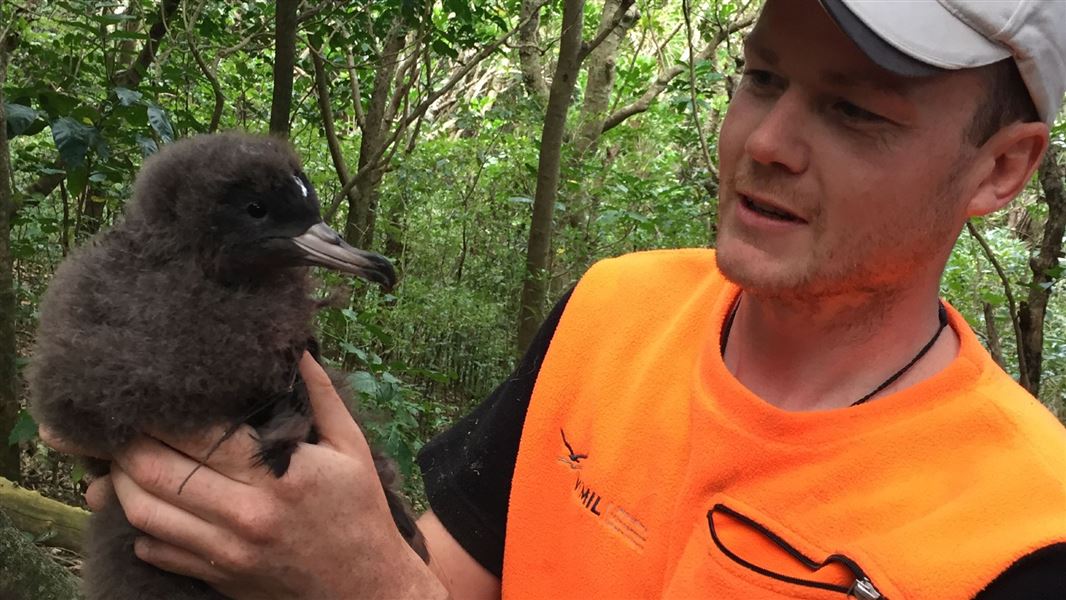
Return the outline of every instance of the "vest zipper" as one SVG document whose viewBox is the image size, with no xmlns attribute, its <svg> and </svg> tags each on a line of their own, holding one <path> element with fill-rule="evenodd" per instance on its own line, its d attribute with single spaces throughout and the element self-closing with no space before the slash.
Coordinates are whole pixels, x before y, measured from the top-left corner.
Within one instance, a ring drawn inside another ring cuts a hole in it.
<svg viewBox="0 0 1066 600">
<path fill-rule="evenodd" d="M 770 578 L 795 585 L 838 592 L 856 600 L 888 600 L 880 592 L 863 570 L 855 561 L 844 555 L 834 554 L 819 562 L 805 555 L 766 527 L 750 518 L 722 504 L 716 504 L 707 514 L 711 537 L 718 549 L 731 560 L 748 569 Z M 725 514 L 741 522 L 762 535 L 813 572 L 831 563 L 839 563 L 849 570 L 855 578 L 850 587 L 798 578 L 778 573 L 752 563 L 737 555 L 726 547 L 717 534 L 714 518 L 716 512 Z"/>
</svg>

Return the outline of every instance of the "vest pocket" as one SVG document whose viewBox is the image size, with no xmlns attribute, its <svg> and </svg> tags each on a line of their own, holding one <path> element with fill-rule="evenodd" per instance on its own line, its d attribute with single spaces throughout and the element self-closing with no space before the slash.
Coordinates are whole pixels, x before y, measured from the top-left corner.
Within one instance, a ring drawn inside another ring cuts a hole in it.
<svg viewBox="0 0 1066 600">
<path fill-rule="evenodd" d="M 798 586 L 812 590 L 822 590 L 839 593 L 842 598 L 851 598 L 857 600 L 888 600 L 877 588 L 869 577 L 855 561 L 843 554 L 831 554 L 819 562 L 802 552 L 768 527 L 749 517 L 719 502 L 708 511 L 707 518 L 711 538 L 720 553 L 742 568 L 786 584 Z M 808 577 L 820 572 L 833 574 L 827 581 Z M 723 535 L 723 529 L 730 529 L 731 535 Z"/>
</svg>

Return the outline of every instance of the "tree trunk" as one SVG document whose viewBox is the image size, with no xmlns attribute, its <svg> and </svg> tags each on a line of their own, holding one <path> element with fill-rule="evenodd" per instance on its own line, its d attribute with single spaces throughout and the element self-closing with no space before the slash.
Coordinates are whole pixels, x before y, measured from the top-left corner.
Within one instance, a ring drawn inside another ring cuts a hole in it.
<svg viewBox="0 0 1066 600">
<path fill-rule="evenodd" d="M 164 0 L 159 10 L 153 18 L 147 39 L 136 59 L 127 69 L 116 76 L 114 81 L 115 85 L 133 89 L 139 85 L 148 69 L 155 60 L 158 50 L 158 46 L 169 29 L 169 21 L 175 16 L 181 0 Z"/>
<path fill-rule="evenodd" d="M 1063 250 L 1063 237 L 1066 230 L 1066 170 L 1061 163 L 1062 151 L 1051 145 L 1046 154 L 1038 175 L 1048 209 L 1048 213 L 1042 238 L 1036 255 L 1029 260 L 1033 276 L 1027 300 L 1021 303 L 1020 316 L 1023 343 L 1018 352 L 1025 354 L 1027 373 L 1028 389 L 1035 396 L 1039 395 L 1040 388 L 1045 317 L 1049 300 L 1058 274 L 1059 260 Z"/>
<path fill-rule="evenodd" d="M 358 170 L 362 172 L 364 168 L 382 154 L 382 146 L 387 143 L 391 123 L 385 118 L 389 103 L 401 53 L 406 45 L 406 30 L 396 21 L 386 37 L 378 62 L 370 98 L 365 114 L 365 123 L 360 144 Z M 378 165 L 361 176 L 357 174 L 355 186 L 356 198 L 354 202 L 350 200 L 349 209 L 345 230 L 345 238 L 355 247 L 368 248 L 373 244 L 372 235 L 374 214 L 376 210 L 385 164 Z"/>
<path fill-rule="evenodd" d="M 11 217 L 15 212 L 11 186 L 10 155 L 6 132 L 6 119 L 3 88 L 6 83 L 8 59 L 7 40 L 0 37 L 0 127 L 4 127 L 0 134 L 0 475 L 16 481 L 20 480 L 19 447 L 7 444 L 7 438 L 15 424 L 19 408 L 16 377 L 16 346 L 15 335 L 16 303 L 13 272 L 13 260 L 10 243 Z"/>
<path fill-rule="evenodd" d="M 81 211 L 77 218 L 78 225 L 77 230 L 78 237 L 83 239 L 95 235 L 100 229 L 103 224 L 105 203 L 103 197 L 98 200 L 94 199 L 91 190 L 92 183 L 88 183 L 82 195 Z"/>
<path fill-rule="evenodd" d="M 69 600 L 81 597 L 78 580 L 49 557 L 22 532 L 16 529 L 3 510 L 0 510 L 0 598 L 7 600 Z"/>
<path fill-rule="evenodd" d="M 524 85 L 529 93 L 542 105 L 547 102 L 549 95 L 548 85 L 545 79 L 541 56 L 539 34 L 541 1 L 535 0 L 523 0 L 520 9 L 520 17 L 521 25 L 518 32 L 518 50 L 520 66 Z"/>
<path fill-rule="evenodd" d="M 1001 343 L 994 313 L 994 307 L 988 302 L 983 302 L 982 307 L 984 318 L 988 349 L 993 360 L 1002 368 L 1006 367 L 1003 357 L 1002 343 Z"/>
<path fill-rule="evenodd" d="M 580 159 L 588 152 L 594 150 L 600 138 L 607 115 L 616 74 L 616 57 L 625 34 L 637 22 L 638 14 L 627 12 L 618 25 L 613 27 L 602 43 L 589 54 L 584 99 L 581 109 L 578 133 L 574 141 L 576 158 Z M 633 2 L 624 0 L 605 0 L 599 26 L 598 35 L 602 34 L 606 28 L 614 25 L 617 10 L 626 10 Z"/>
<path fill-rule="evenodd" d="M 605 36 L 600 44 L 588 54 L 586 70 L 587 78 L 580 113 L 577 135 L 574 139 L 573 165 L 577 169 L 588 158 L 596 153 L 608 112 L 616 74 L 616 58 L 626 33 L 637 21 L 639 14 L 635 11 L 629 12 L 632 0 L 605 0 L 596 37 Z M 595 186 L 585 186 L 570 200 L 563 226 L 573 234 L 568 237 L 570 260 L 569 268 L 578 273 L 584 272 L 590 262 L 594 243 L 588 225 L 595 216 L 594 195 L 589 193 Z M 559 295 L 571 282 L 569 277 L 558 277 L 553 280 L 552 294 Z M 619 20 L 618 11 L 624 11 Z"/>
<path fill-rule="evenodd" d="M 273 74 L 273 91 L 269 129 L 270 133 L 284 137 L 289 136 L 289 121 L 291 109 L 295 60 L 296 35 L 297 31 L 297 10 L 300 0 L 280 0 L 276 3 L 275 50 Z"/>
<path fill-rule="evenodd" d="M 143 25 L 141 19 L 144 9 L 139 3 L 131 3 L 126 14 L 133 18 L 122 24 L 122 30 L 129 34 L 134 34 L 138 33 Z M 136 39 L 127 39 L 122 41 L 118 44 L 115 61 L 115 65 L 127 65 L 131 64 L 135 57 L 136 47 Z"/>
<path fill-rule="evenodd" d="M 565 131 L 567 115 L 581 63 L 582 37 L 582 23 L 585 0 L 566 0 L 564 4 L 559 55 L 550 90 L 541 139 L 538 171 L 527 250 L 526 271 L 520 300 L 517 344 L 518 352 L 522 353 L 528 346 L 544 318 L 553 217 L 560 175 L 562 144 Z"/>
</svg>

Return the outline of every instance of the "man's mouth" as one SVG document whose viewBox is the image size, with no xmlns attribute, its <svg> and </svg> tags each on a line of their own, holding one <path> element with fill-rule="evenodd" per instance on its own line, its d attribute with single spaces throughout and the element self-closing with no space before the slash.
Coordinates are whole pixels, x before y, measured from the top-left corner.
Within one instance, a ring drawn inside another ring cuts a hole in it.
<svg viewBox="0 0 1066 600">
<path fill-rule="evenodd" d="M 740 200 L 742 205 L 749 210 L 770 219 L 785 222 L 806 223 L 805 220 L 790 212 L 777 206 L 769 204 L 740 193 Z"/>
</svg>

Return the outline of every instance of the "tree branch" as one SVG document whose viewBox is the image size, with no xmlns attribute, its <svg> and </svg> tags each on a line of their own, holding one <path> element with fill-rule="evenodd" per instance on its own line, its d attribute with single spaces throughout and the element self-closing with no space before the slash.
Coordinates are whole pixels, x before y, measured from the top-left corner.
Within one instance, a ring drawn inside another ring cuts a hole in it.
<svg viewBox="0 0 1066 600">
<path fill-rule="evenodd" d="M 448 81 L 417 105 L 405 119 L 395 128 L 387 141 L 344 185 L 335 195 L 331 203 L 329 213 L 334 213 L 343 199 L 360 178 L 379 166 L 380 159 L 385 155 L 388 148 L 413 121 L 418 118 L 443 95 L 447 93 L 483 60 L 497 51 L 502 44 L 515 34 L 521 24 L 501 36 L 471 57 L 466 64 L 454 72 Z M 546 4 L 551 0 L 539 0 L 537 9 Z"/>
<path fill-rule="evenodd" d="M 323 59 L 318 49 L 314 48 L 309 41 L 304 41 L 310 50 L 314 71 L 314 80 L 319 108 L 331 158 L 339 180 L 342 184 L 349 180 L 348 168 L 344 159 L 343 154 L 335 128 L 334 118 L 330 103 L 329 87 Z M 349 197 L 352 201 L 356 201 L 354 190 L 349 190 Z"/>
<path fill-rule="evenodd" d="M 637 114 L 647 111 L 656 98 L 663 92 L 674 78 L 686 69 L 683 65 L 678 64 L 659 75 L 642 96 L 632 103 L 623 107 L 607 118 L 605 122 L 603 132 L 606 132 L 619 125 L 627 119 Z M 730 35 L 754 23 L 754 16 L 748 16 L 732 23 L 724 29 L 720 29 L 704 48 L 694 58 L 690 57 L 691 63 L 709 59 L 714 53 L 719 45 Z"/>
<path fill-rule="evenodd" d="M 366 125 L 366 120 L 362 105 L 362 99 L 360 81 L 356 67 L 353 54 L 350 50 L 346 52 L 347 69 L 349 74 L 352 99 L 357 125 L 361 131 L 365 131 Z"/>
<path fill-rule="evenodd" d="M 1009 278 L 987 242 L 971 221 L 967 221 L 967 228 L 972 237 L 979 243 L 986 257 L 995 269 L 1003 286 L 1008 302 L 1009 313 L 1015 334 L 1020 377 L 1019 382 L 1024 388 L 1029 389 L 1027 361 L 1024 350 L 1024 340 L 1019 320 L 1019 314 L 1012 290 Z"/>
<path fill-rule="evenodd" d="M 1053 146 L 1048 149 L 1038 173 L 1038 177 L 1048 209 L 1048 213 L 1039 247 L 1028 263 L 1033 276 L 1020 318 L 1025 343 L 1024 352 L 1027 358 L 1029 390 L 1034 396 L 1039 394 L 1042 374 L 1044 332 L 1047 310 L 1055 281 L 1060 275 L 1054 270 L 1058 269 L 1063 249 L 1063 237 L 1066 232 L 1066 171 L 1059 162 L 1062 152 Z"/>
<path fill-rule="evenodd" d="M 326 0 L 318 5 L 310 8 L 298 14 L 297 18 L 297 22 L 301 24 L 313 18 L 324 11 L 327 8 L 335 3 L 330 0 Z"/>
<path fill-rule="evenodd" d="M 982 308 L 984 317 L 988 350 L 993 359 L 1001 368 L 1005 368 L 1002 346 L 1000 341 L 995 319 L 994 310 L 992 306 L 989 302 L 982 302 Z"/>
<path fill-rule="evenodd" d="M 35 491 L 27 490 L 0 476 L 0 507 L 11 519 L 15 527 L 42 539 L 48 545 L 62 548 L 81 553 L 83 549 L 82 545 L 90 514 L 83 509 L 71 506 L 45 497 Z"/>
<path fill-rule="evenodd" d="M 619 5 L 607 26 L 602 28 L 598 33 L 597 36 L 587 43 L 584 43 L 578 57 L 579 64 L 612 34 L 619 25 L 621 25 L 623 20 L 627 18 L 627 13 L 630 7 L 634 4 L 634 0 L 622 0 Z"/>
<path fill-rule="evenodd" d="M 213 70 L 207 65 L 197 47 L 195 41 L 195 37 L 187 14 L 183 12 L 183 16 L 185 23 L 185 30 L 189 48 L 194 60 L 211 85 L 214 97 L 214 105 L 211 120 L 208 129 L 208 133 L 214 133 L 218 128 L 223 110 L 225 100 L 219 80 Z"/>
<path fill-rule="evenodd" d="M 138 86 L 148 69 L 155 60 L 157 50 L 160 42 L 169 29 L 169 20 L 179 7 L 181 0 L 163 0 L 159 10 L 156 14 L 149 32 L 149 37 L 135 61 L 130 67 L 115 77 L 114 83 L 119 86 L 130 88 L 134 88 Z"/>
<path fill-rule="evenodd" d="M 421 53 L 422 45 L 424 41 L 423 36 L 417 35 L 413 41 L 414 48 L 400 64 L 395 73 L 394 79 L 396 83 L 385 114 L 385 120 L 391 122 L 402 104 L 408 101 L 407 96 L 417 79 L 419 74 L 417 59 Z"/>
<path fill-rule="evenodd" d="M 718 172 L 711 158 L 707 140 L 700 122 L 696 90 L 696 77 L 694 55 L 694 48 L 692 43 L 691 8 L 689 0 L 683 0 L 682 7 L 686 32 L 686 41 L 689 58 L 688 65 L 690 98 L 693 122 L 695 128 L 697 132 L 703 158 L 708 171 L 717 182 Z"/>
</svg>

